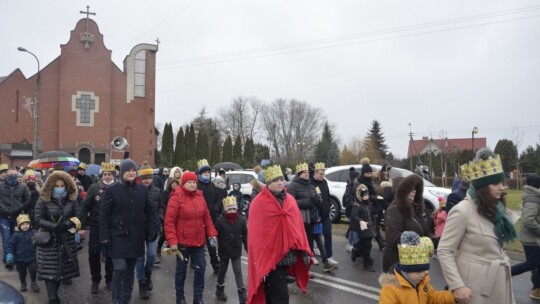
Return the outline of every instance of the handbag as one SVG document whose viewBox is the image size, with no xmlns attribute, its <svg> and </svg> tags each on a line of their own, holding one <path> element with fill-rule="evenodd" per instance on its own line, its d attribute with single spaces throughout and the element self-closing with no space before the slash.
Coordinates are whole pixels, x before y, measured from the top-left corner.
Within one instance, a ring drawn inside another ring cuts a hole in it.
<svg viewBox="0 0 540 304">
<path fill-rule="evenodd" d="M 32 237 L 31 237 L 33 245 L 36 247 L 45 247 L 49 245 L 53 242 L 53 238 L 50 232 L 42 229 L 41 227 L 37 232 L 36 231 Z M 61 221 L 63 216 L 61 216 L 58 221 L 57 224 Z M 51 219 L 53 219 L 52 217 L 51 215 Z"/>
</svg>

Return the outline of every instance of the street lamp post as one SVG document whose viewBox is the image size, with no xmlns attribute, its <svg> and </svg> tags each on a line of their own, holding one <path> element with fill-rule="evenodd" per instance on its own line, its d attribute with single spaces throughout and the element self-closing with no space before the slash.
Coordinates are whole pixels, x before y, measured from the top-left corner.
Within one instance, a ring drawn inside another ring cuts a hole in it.
<svg viewBox="0 0 540 304">
<path fill-rule="evenodd" d="M 474 135 L 478 133 L 479 131 L 477 127 L 474 127 L 472 130 L 472 146 L 473 158 L 474 156 L 475 151 L 474 144 Z"/>
<path fill-rule="evenodd" d="M 33 154 L 34 160 L 37 156 L 38 152 L 39 130 L 39 117 L 40 87 L 40 64 L 38 59 L 36 55 L 26 49 L 22 47 L 18 47 L 18 50 L 22 52 L 26 52 L 32 55 L 36 59 L 38 67 L 36 83 L 36 90 L 35 95 L 36 93 L 34 108 L 34 133 Z"/>
</svg>

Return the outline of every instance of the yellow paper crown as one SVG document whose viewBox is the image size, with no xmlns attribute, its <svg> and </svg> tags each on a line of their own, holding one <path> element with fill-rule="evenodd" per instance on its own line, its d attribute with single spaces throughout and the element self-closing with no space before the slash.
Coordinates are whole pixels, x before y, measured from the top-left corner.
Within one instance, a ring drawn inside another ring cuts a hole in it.
<svg viewBox="0 0 540 304">
<path fill-rule="evenodd" d="M 30 176 L 35 176 L 35 171 L 33 170 L 26 170 L 24 175 L 25 177 Z"/>
<path fill-rule="evenodd" d="M 314 164 L 314 169 L 317 170 L 323 170 L 327 169 L 325 167 L 325 163 L 321 162 L 318 162 Z"/>
<path fill-rule="evenodd" d="M 0 164 L 0 171 L 4 170 L 8 170 L 9 169 L 7 164 Z"/>
<path fill-rule="evenodd" d="M 20 226 L 22 223 L 26 222 L 30 222 L 30 218 L 28 214 L 21 214 L 17 217 L 16 221 L 17 219 L 17 226 Z"/>
<path fill-rule="evenodd" d="M 200 159 L 202 160 L 198 160 L 197 163 L 197 168 L 199 168 L 199 169 L 204 166 L 209 166 L 209 164 L 207 160 L 208 159 Z"/>
<path fill-rule="evenodd" d="M 481 159 L 476 162 L 471 161 L 467 164 L 462 165 L 461 168 L 462 175 L 469 181 L 473 181 L 477 179 L 497 174 L 504 173 L 499 154 L 494 157 L 490 157 L 486 160 Z"/>
<path fill-rule="evenodd" d="M 420 243 L 417 245 L 406 245 L 398 244 L 399 260 L 400 265 L 406 265 L 413 266 L 411 265 L 429 264 L 430 259 L 434 252 L 434 248 L 433 243 L 428 237 L 420 237 Z"/>
<path fill-rule="evenodd" d="M 87 168 L 87 164 L 83 162 L 82 162 L 78 165 L 78 169 L 79 168 L 86 170 Z"/>
<path fill-rule="evenodd" d="M 296 172 L 299 173 L 303 171 L 309 171 L 309 169 L 307 163 L 301 163 L 296 166 Z"/>
<path fill-rule="evenodd" d="M 232 196 L 228 196 L 223 199 L 223 204 L 224 210 L 233 209 L 231 208 L 237 209 L 237 202 L 236 197 Z"/>
<path fill-rule="evenodd" d="M 281 177 L 283 177 L 283 174 L 280 166 L 278 165 L 273 165 L 275 166 L 270 166 L 264 170 L 264 177 L 265 181 L 267 184 L 274 180 L 275 179 Z"/>
<path fill-rule="evenodd" d="M 101 165 L 101 171 L 104 172 L 114 172 L 115 170 L 115 164 L 113 163 L 102 162 Z"/>
</svg>

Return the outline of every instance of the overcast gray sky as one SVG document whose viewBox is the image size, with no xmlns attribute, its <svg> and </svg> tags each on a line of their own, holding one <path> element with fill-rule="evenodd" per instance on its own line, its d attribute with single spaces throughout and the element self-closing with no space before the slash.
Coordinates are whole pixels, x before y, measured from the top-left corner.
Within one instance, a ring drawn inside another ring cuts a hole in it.
<svg viewBox="0 0 540 304">
<path fill-rule="evenodd" d="M 88 4 L 104 37 L 106 47 L 113 51 L 113 61 L 119 66 L 132 47 L 139 43 L 154 43 L 158 36 L 161 42 L 157 56 L 156 123 L 172 121 L 175 129 L 195 117 L 204 105 L 213 117 L 219 108 L 230 103 L 235 96 L 255 96 L 266 102 L 279 98 L 303 100 L 323 111 L 330 122 L 335 125 L 340 146 L 365 135 L 373 118 L 380 121 L 390 149 L 398 157 L 406 157 L 410 122 L 416 140 L 426 135 L 439 139 L 442 133 L 451 138 L 461 137 L 470 138 L 473 127 L 479 127 L 478 137 L 486 137 L 488 146 L 494 148 L 498 140 L 521 138 L 519 150 L 540 142 L 540 3 L 536 1 L 396 1 L 246 0 L 86 1 L 59 1 L 26 0 L 0 2 L 0 57 L 0 76 L 6 76 L 18 67 L 28 78 L 36 72 L 35 59 L 16 50 L 20 45 L 37 55 L 43 68 L 60 54 L 60 45 L 66 43 L 77 21 L 85 16 L 78 13 Z"/>
</svg>

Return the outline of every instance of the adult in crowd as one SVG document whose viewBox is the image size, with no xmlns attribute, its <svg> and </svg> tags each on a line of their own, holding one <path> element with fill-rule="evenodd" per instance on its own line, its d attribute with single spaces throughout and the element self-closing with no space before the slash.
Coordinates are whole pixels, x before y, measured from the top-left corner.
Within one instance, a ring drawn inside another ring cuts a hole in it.
<svg viewBox="0 0 540 304">
<path fill-rule="evenodd" d="M 524 248 L 526 260 L 522 263 L 512 266 L 512 276 L 520 274 L 527 271 L 532 271 L 532 278 L 533 288 L 529 296 L 534 299 L 540 299 L 540 176 L 536 175 L 527 176 L 526 184 L 523 188 L 522 198 L 523 202 L 521 228 L 519 232 L 519 238 Z"/>
<path fill-rule="evenodd" d="M 165 239 L 164 219 L 170 197 L 174 190 L 180 185 L 180 180 L 171 179 L 167 181 L 165 189 L 161 195 L 161 202 L 162 206 L 159 208 L 161 213 L 159 222 L 162 223 L 162 229 L 158 240 L 157 251 L 156 264 L 160 264 L 161 250 L 166 238 Z"/>
<path fill-rule="evenodd" d="M 166 185 L 166 182 L 168 178 L 169 174 L 169 169 L 165 167 L 166 168 L 160 168 L 158 171 L 158 173 L 154 179 L 154 186 L 158 188 L 159 189 L 164 189 Z"/>
<path fill-rule="evenodd" d="M 352 213 L 352 208 L 355 201 L 355 195 L 356 197 L 354 185 L 357 178 L 360 174 L 354 167 L 349 167 L 349 178 L 346 183 L 346 186 L 344 194 L 342 198 L 343 205 L 345 208 L 345 213 L 346 217 L 350 220 Z M 357 234 L 352 234 L 349 228 L 346 234 L 348 241 L 345 247 L 347 252 L 352 252 L 353 245 L 358 239 Z"/>
<path fill-rule="evenodd" d="M 35 171 L 31 170 L 27 170 L 25 173 L 24 182 L 28 189 L 30 196 L 28 204 L 24 211 L 24 212 L 30 216 L 32 226 L 35 226 L 35 220 L 34 211 L 36 203 L 40 196 L 41 190 L 41 186 L 37 185 Z"/>
<path fill-rule="evenodd" d="M 503 249 L 504 245 L 518 237 L 510 218 L 511 211 L 507 210 L 504 198 L 504 173 L 499 156 L 494 154 L 489 149 L 485 148 L 478 151 L 474 160 L 461 167 L 462 175 L 470 181 L 471 185 L 464 200 L 454 207 L 448 216 L 438 248 L 438 255 L 443 273 L 449 288 L 458 302 L 471 303 L 515 303 L 512 288 L 510 260 Z"/>
<path fill-rule="evenodd" d="M 175 278 L 176 304 L 185 304 L 184 283 L 189 259 L 194 267 L 193 292 L 193 304 L 203 303 L 203 294 L 205 282 L 204 277 L 206 263 L 204 255 L 204 246 L 208 237 L 210 243 L 209 248 L 214 248 L 216 244 L 216 240 L 217 232 L 212 221 L 209 210 L 202 192 L 197 189 L 197 184 L 200 179 L 195 173 L 187 171 L 183 174 L 181 181 L 181 186 L 177 187 L 170 197 L 165 216 L 165 231 L 167 242 L 172 250 L 180 250 L 185 259 L 183 260 L 177 257 Z"/>
<path fill-rule="evenodd" d="M 78 165 L 75 178 L 79 181 L 84 189 L 84 191 L 88 191 L 89 187 L 93 184 L 93 182 L 90 176 L 86 175 L 87 164 L 86 164 L 82 162 Z"/>
<path fill-rule="evenodd" d="M 9 168 L 7 164 L 0 164 L 0 183 L 6 181 L 8 173 L 7 173 Z"/>
<path fill-rule="evenodd" d="M 76 202 L 78 194 L 77 186 L 71 176 L 65 172 L 61 171 L 55 171 L 49 175 L 44 184 L 40 199 L 37 201 L 35 209 L 35 220 L 38 229 L 48 231 L 51 235 L 52 242 L 45 246 L 37 248 L 38 271 L 38 280 L 44 280 L 47 291 L 49 304 L 56 304 L 61 302 L 58 296 L 58 290 L 62 281 L 69 280 L 80 275 L 77 255 L 76 251 L 75 232 L 81 228 L 81 223 L 77 217 Z"/>
<path fill-rule="evenodd" d="M 429 236 L 429 230 L 424 217 L 424 213 L 423 182 L 422 178 L 417 175 L 411 174 L 402 180 L 399 184 L 395 193 L 394 200 L 387 209 L 385 222 L 386 226 L 386 245 L 383 251 L 383 271 L 388 272 L 391 266 L 399 262 L 398 245 L 403 231 L 413 231 L 422 236 Z"/>
<path fill-rule="evenodd" d="M 88 258 L 92 282 L 90 290 L 92 294 L 97 294 L 102 277 L 101 272 L 101 254 L 102 248 L 100 242 L 99 222 L 100 206 L 105 194 L 105 189 L 115 182 L 114 174 L 116 169 L 113 164 L 103 162 L 101 165 L 101 179 L 90 186 L 87 195 L 80 205 L 78 217 L 81 221 L 84 230 L 78 232 L 83 237 L 88 229 L 90 233 L 88 244 Z M 105 263 L 105 281 L 107 290 L 111 290 L 112 286 L 113 270 L 112 259 L 106 256 Z"/>
<path fill-rule="evenodd" d="M 211 217 L 213 225 L 215 225 L 217 220 L 221 215 L 223 211 L 223 206 L 221 202 L 226 195 L 222 190 L 217 188 L 211 180 L 211 168 L 206 159 L 202 159 L 197 162 L 198 172 L 198 180 L 197 187 L 202 193 Z M 217 253 L 216 247 L 211 246 L 207 246 L 211 265 L 215 274 L 219 273 L 220 262 Z"/>
<path fill-rule="evenodd" d="M 104 197 L 100 207 L 99 218 L 99 235 L 101 244 L 107 248 L 108 256 L 112 258 L 113 266 L 112 293 L 112 302 L 116 304 L 121 303 L 130 303 L 133 289 L 135 267 L 137 258 L 145 254 L 145 240 L 154 240 L 157 236 L 157 222 L 148 187 L 136 182 L 137 172 L 137 167 L 134 161 L 128 158 L 123 160 L 120 165 L 119 181 L 106 188 Z"/>
<path fill-rule="evenodd" d="M 296 277 L 296 285 L 305 293 L 307 288 L 309 268 L 311 264 L 310 255 L 312 255 L 307 239 L 301 214 L 294 198 L 284 190 L 285 184 L 283 174 L 279 165 L 267 167 L 264 174 L 266 185 L 255 198 L 250 209 L 250 219 L 248 223 L 248 303 L 256 304 L 265 303 L 289 303 L 289 299 L 287 283 L 287 272 Z"/>
<path fill-rule="evenodd" d="M 13 169 L 8 169 L 5 181 L 6 182 L 0 183 L 0 233 L 2 238 L 3 258 L 3 262 L 5 263 L 5 267 L 10 270 L 14 267 L 13 263 L 6 263 L 6 257 L 7 253 L 6 250 L 8 242 L 14 231 L 17 216 L 26 208 L 28 208 L 30 201 L 30 194 L 27 187 L 23 184 L 19 184 L 17 180 L 18 176 L 17 170 Z"/>
<path fill-rule="evenodd" d="M 455 205 L 456 205 L 460 202 L 466 197 L 467 191 L 469 188 L 469 183 L 470 182 L 465 179 L 461 179 L 456 189 L 454 190 L 448 195 L 447 200 L 445 207 L 445 210 L 448 215 L 450 211 Z"/>
<path fill-rule="evenodd" d="M 183 170 L 179 167 L 174 167 L 170 169 L 169 174 L 167 178 L 164 183 L 164 186 L 159 190 L 163 189 L 164 190 L 166 186 L 168 181 L 172 179 L 176 180 L 179 184 L 183 173 Z"/>
<path fill-rule="evenodd" d="M 330 199 L 330 194 L 328 184 L 325 178 L 325 169 L 326 171 L 325 163 L 314 163 L 314 170 L 313 174 L 310 179 L 310 184 L 319 189 L 322 201 L 320 205 L 319 212 L 321 218 L 323 234 L 324 238 L 324 242 L 327 258 L 328 263 L 332 265 L 338 265 L 339 263 L 333 258 L 332 243 L 332 220 L 330 216 L 330 208 L 332 203 Z M 336 216 L 340 216 L 338 213 Z"/>
<path fill-rule="evenodd" d="M 139 286 L 139 297 L 142 299 L 149 299 L 149 291 L 153 291 L 152 272 L 157 253 L 158 239 L 158 233 L 155 233 L 152 238 L 147 238 L 145 243 L 146 245 L 146 254 L 137 258 L 136 265 L 136 273 Z M 159 209 L 164 206 L 161 202 L 161 190 L 154 186 L 153 181 L 154 176 L 152 167 L 148 165 L 146 161 L 139 169 L 139 178 L 141 182 L 149 191 L 151 199 L 152 207 L 155 213 L 155 217 L 158 231 L 162 226 L 162 222 L 160 221 L 161 215 L 164 211 Z M 148 220 L 145 225 L 149 225 Z M 150 226 L 146 228 L 149 230 Z"/>
</svg>

